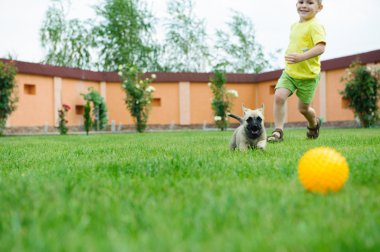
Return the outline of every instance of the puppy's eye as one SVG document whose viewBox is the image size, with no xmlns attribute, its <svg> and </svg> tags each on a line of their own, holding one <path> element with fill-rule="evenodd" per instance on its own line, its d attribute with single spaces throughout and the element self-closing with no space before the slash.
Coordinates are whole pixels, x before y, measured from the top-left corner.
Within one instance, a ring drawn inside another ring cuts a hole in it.
<svg viewBox="0 0 380 252">
<path fill-rule="evenodd" d="M 246 120 L 248 124 L 249 123 L 252 122 L 253 118 L 251 117 L 250 117 Z"/>
<path fill-rule="evenodd" d="M 257 119 L 258 122 L 262 122 L 262 118 L 258 116 Z"/>
</svg>

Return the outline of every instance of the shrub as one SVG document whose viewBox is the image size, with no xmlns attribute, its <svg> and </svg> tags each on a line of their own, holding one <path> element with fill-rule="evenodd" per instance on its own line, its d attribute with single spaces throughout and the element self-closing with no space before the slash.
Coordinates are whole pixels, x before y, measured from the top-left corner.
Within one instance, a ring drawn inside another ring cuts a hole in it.
<svg viewBox="0 0 380 252">
<path fill-rule="evenodd" d="M 123 85 L 122 86 L 126 93 L 126 97 L 125 101 L 128 109 L 131 115 L 134 119 L 136 124 L 136 130 L 141 133 L 145 131 L 151 107 L 151 102 L 153 98 L 154 87 L 150 86 L 151 82 L 157 77 L 153 74 L 152 74 L 151 78 L 147 78 L 143 79 L 143 72 L 135 66 L 127 67 L 119 66 L 119 74 L 123 81 Z"/>
<path fill-rule="evenodd" d="M 232 100 L 233 98 L 238 97 L 238 92 L 235 90 L 226 90 L 225 84 L 227 80 L 223 71 L 215 69 L 209 85 L 213 93 L 213 97 L 211 105 L 214 112 L 214 118 L 216 126 L 222 131 L 226 129 L 228 125 L 227 113 L 231 111 L 233 105 Z"/>
<path fill-rule="evenodd" d="M 8 116 L 15 110 L 16 106 L 17 98 L 13 95 L 13 91 L 16 86 L 15 79 L 16 74 L 17 70 L 13 63 L 6 63 L 0 62 L 0 136 L 3 136 L 3 131 L 5 127 Z"/>
<path fill-rule="evenodd" d="M 93 111 L 92 109 L 93 114 L 93 118 L 94 118 L 91 123 L 96 131 L 103 129 L 104 129 L 108 122 L 107 110 L 105 102 L 103 98 L 97 91 L 93 90 L 93 88 L 89 88 L 88 91 L 90 92 L 86 94 L 82 94 L 82 95 L 86 101 L 87 105 L 87 102 L 91 102 L 93 106 Z M 84 121 L 86 122 L 86 117 Z M 86 124 L 85 127 L 86 129 Z"/>
<path fill-rule="evenodd" d="M 88 135 L 92 125 L 91 112 L 91 108 L 90 101 L 86 101 L 86 104 L 84 108 L 84 128 L 86 132 L 87 136 Z"/>
<path fill-rule="evenodd" d="M 67 112 L 71 109 L 69 105 L 63 104 L 62 107 L 62 109 L 58 110 L 59 118 L 59 123 L 58 128 L 61 135 L 66 135 L 68 131 L 68 127 L 67 126 L 68 121 L 66 120 L 66 116 Z"/>
<path fill-rule="evenodd" d="M 349 107 L 353 109 L 356 115 L 359 119 L 363 127 L 370 127 L 374 125 L 379 118 L 378 112 L 378 108 L 377 104 L 379 100 L 380 96 L 379 90 L 380 86 L 380 69 L 374 66 L 372 67 L 368 67 L 363 65 L 358 61 L 352 63 L 344 76 L 343 75 L 342 81 L 347 82 L 344 90 L 340 91 L 344 98 L 349 101 Z"/>
</svg>

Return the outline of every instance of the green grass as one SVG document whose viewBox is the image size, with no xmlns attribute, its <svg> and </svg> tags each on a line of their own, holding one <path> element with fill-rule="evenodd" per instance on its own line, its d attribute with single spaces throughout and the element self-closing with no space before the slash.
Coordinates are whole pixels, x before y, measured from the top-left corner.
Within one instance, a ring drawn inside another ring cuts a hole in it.
<svg viewBox="0 0 380 252">
<path fill-rule="evenodd" d="M 314 141 L 305 140 L 305 129 L 287 130 L 284 143 L 268 145 L 265 152 L 255 150 L 244 153 L 228 151 L 228 143 L 232 132 L 165 132 L 138 134 L 119 134 L 111 135 L 6 137 L 0 139 L 0 251 L 380 251 L 380 129 L 322 129 L 320 138 Z M 313 194 L 304 191 L 297 178 L 297 163 L 302 154 L 309 149 L 318 146 L 334 147 L 346 157 L 350 167 L 350 178 L 341 192 L 325 195 Z"/>
</svg>

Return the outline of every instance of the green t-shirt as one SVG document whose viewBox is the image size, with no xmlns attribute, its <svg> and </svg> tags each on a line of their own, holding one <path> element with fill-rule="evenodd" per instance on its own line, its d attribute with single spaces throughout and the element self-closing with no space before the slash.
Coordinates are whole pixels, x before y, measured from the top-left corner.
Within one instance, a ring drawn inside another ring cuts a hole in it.
<svg viewBox="0 0 380 252">
<path fill-rule="evenodd" d="M 326 43 L 326 36 L 324 27 L 314 18 L 310 20 L 305 22 L 300 22 L 293 24 L 291 28 L 290 39 L 289 45 L 286 51 L 286 54 L 293 53 L 301 53 L 305 52 L 309 50 L 321 42 Z M 286 63 L 285 72 L 292 77 L 296 79 L 311 79 L 315 78 L 319 75 L 320 71 L 320 63 L 319 56 L 297 63 L 293 64 Z"/>
</svg>

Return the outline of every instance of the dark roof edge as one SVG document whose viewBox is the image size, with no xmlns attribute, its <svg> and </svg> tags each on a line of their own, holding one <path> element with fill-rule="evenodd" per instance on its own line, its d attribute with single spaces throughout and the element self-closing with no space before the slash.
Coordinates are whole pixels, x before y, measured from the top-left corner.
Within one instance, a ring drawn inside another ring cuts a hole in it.
<svg viewBox="0 0 380 252">
<path fill-rule="evenodd" d="M 0 59 L 0 61 L 7 62 L 14 62 L 17 68 L 19 73 L 37 75 L 56 77 L 77 79 L 89 81 L 103 82 L 122 82 L 116 72 L 99 72 L 87 70 L 83 70 L 78 68 L 62 67 L 49 65 L 38 63 L 23 62 L 23 61 Z M 345 68 L 347 68 L 353 61 L 358 60 L 365 64 L 370 63 L 380 63 L 380 50 L 376 50 L 363 53 L 327 60 L 322 61 L 322 70 L 324 71 Z M 212 73 L 200 73 L 180 72 L 176 73 L 162 72 L 154 73 L 157 77 L 154 83 L 169 82 L 208 82 L 212 76 Z M 282 70 L 276 70 L 257 74 L 237 74 L 235 73 L 227 74 L 227 83 L 254 83 L 274 80 L 278 79 L 282 72 Z M 152 73 L 146 73 L 146 76 L 150 76 Z"/>
<path fill-rule="evenodd" d="M 380 61 L 380 50 L 373 50 L 375 51 L 371 51 L 367 52 L 343 57 L 322 61 L 322 71 L 332 70 L 336 69 L 345 68 L 349 67 L 352 62 L 358 60 L 362 63 L 364 64 L 373 63 L 379 63 Z"/>
</svg>

